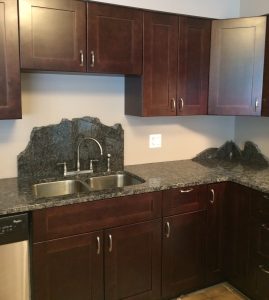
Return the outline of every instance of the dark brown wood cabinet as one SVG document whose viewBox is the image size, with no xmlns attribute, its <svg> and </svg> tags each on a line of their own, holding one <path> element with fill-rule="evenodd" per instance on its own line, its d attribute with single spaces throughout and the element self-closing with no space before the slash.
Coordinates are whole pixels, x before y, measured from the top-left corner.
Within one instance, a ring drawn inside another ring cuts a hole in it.
<svg viewBox="0 0 269 300">
<path fill-rule="evenodd" d="M 210 74 L 210 80 L 208 110 L 208 114 L 225 115 L 261 115 L 264 64 L 265 48 L 266 24 L 266 17 L 256 17 L 252 18 L 245 18 L 213 21 L 212 28 Z"/>
<path fill-rule="evenodd" d="M 69 0 L 57 0 L 53 1 L 39 0 L 19 0 L 20 31 L 21 68 L 25 69 L 55 71 L 65 71 L 86 72 L 86 3 L 81 1 Z"/>
<path fill-rule="evenodd" d="M 250 234 L 249 230 L 250 210 L 250 204 L 251 190 L 236 183 L 228 183 L 227 192 L 226 191 L 224 214 L 225 219 L 224 228 L 224 253 L 223 257 L 224 273 L 228 281 L 244 293 L 248 293 L 249 264 Z"/>
<path fill-rule="evenodd" d="M 162 264 L 162 295 L 165 299 L 169 299 L 191 290 L 197 289 L 205 285 L 205 245 L 206 227 L 206 186 L 194 187 L 164 191 L 164 215 L 172 214 L 163 218 L 163 241 Z M 178 214 L 173 215 L 174 212 Z"/>
<path fill-rule="evenodd" d="M 17 0 L 0 0 L 0 119 L 21 119 L 21 97 L 20 74 L 19 51 L 18 23 L 17 6 Z"/>
<path fill-rule="evenodd" d="M 208 185 L 207 212 L 206 240 L 206 283 L 210 285 L 214 284 L 223 280 L 223 257 L 225 254 L 223 250 L 223 241 L 224 219 L 224 204 L 226 200 L 225 198 L 227 183 L 222 181 L 221 183 L 217 183 Z"/>
<path fill-rule="evenodd" d="M 125 114 L 129 115 L 146 116 L 168 116 L 198 114 L 207 114 L 207 108 L 208 82 L 209 72 L 210 40 L 211 20 L 191 17 L 178 17 L 177 15 L 151 12 L 144 12 L 144 33 L 143 50 L 144 56 L 142 77 L 128 76 L 125 79 Z"/>
<path fill-rule="evenodd" d="M 161 219 L 143 223 L 134 224 L 122 227 L 118 227 L 106 230 L 105 235 L 105 299 L 112 300 L 124 299 L 137 300 L 153 300 L 160 299 L 161 291 Z"/>
<path fill-rule="evenodd" d="M 124 299 L 137 300 L 153 300 L 160 299 L 161 285 L 161 192 L 156 192 L 77 204 L 34 211 L 33 216 L 33 292 L 35 300 L 75 299 L 80 300 L 101 300 L 105 299 L 112 300 Z"/>
<path fill-rule="evenodd" d="M 88 72 L 110 73 L 123 74 L 133 74 L 140 75 L 142 72 L 142 37 L 143 15 L 142 11 L 138 9 L 106 4 L 94 3 L 89 2 L 87 5 L 87 22 L 88 68 Z"/>
<path fill-rule="evenodd" d="M 81 300 L 100 300 L 104 299 L 103 295 L 104 291 L 103 282 L 103 250 L 103 237 L 102 232 L 91 233 L 37 243 L 33 245 L 33 297 L 37 300 L 57 300 L 61 299 L 72 300 L 76 299 Z"/>
</svg>

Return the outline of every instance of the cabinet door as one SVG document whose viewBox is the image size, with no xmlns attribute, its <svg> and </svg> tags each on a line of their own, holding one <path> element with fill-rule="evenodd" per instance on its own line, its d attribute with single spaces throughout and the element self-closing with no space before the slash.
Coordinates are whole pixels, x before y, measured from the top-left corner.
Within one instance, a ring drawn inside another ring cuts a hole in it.
<svg viewBox="0 0 269 300">
<path fill-rule="evenodd" d="M 136 9 L 97 3 L 88 3 L 88 19 L 87 23 L 88 29 L 88 71 L 91 72 L 113 73 L 124 74 L 135 74 L 140 75 L 142 71 L 142 11 Z"/>
<path fill-rule="evenodd" d="M 248 278 L 249 244 L 250 201 L 251 190 L 235 183 L 229 183 L 225 200 L 225 205 L 224 244 L 224 253 L 223 257 L 225 274 L 227 278 L 231 283 L 244 292 L 248 289 L 247 282 Z"/>
<path fill-rule="evenodd" d="M 86 8 L 84 2 L 72 0 L 56 0 L 52 1 L 40 0 L 19 0 L 20 8 L 20 32 L 21 54 L 21 67 L 25 69 L 30 69 L 60 71 L 86 71 Z"/>
<path fill-rule="evenodd" d="M 199 211 L 195 212 L 183 214 L 170 217 L 164 218 L 163 238 L 162 279 L 162 296 L 166 298 L 173 298 L 187 291 L 196 289 L 202 286 L 205 282 L 205 268 L 204 264 L 205 252 L 205 237 L 206 211 Z"/>
<path fill-rule="evenodd" d="M 33 291 L 35 300 L 57 300 L 61 299 L 70 300 L 99 300 L 104 299 L 103 294 L 103 261 L 102 232 L 95 232 L 97 233 L 86 234 L 34 244 L 33 249 Z"/>
<path fill-rule="evenodd" d="M 210 73 L 209 103 L 208 110 L 208 114 L 229 115 L 261 115 L 261 109 L 262 88 L 263 76 L 266 22 L 266 17 L 256 17 L 254 18 L 247 18 L 213 21 L 212 26 L 211 60 Z"/>
<path fill-rule="evenodd" d="M 165 116 L 176 115 L 176 92 L 177 64 L 178 16 L 166 14 L 158 13 L 144 12 L 144 60 L 143 85 L 143 116 Z"/>
<path fill-rule="evenodd" d="M 17 119 L 21 118 L 21 103 L 20 80 L 19 53 L 18 30 L 17 1 L 15 0 L 0 0 L 0 119 Z"/>
<path fill-rule="evenodd" d="M 177 99 L 178 103 L 178 115 L 196 115 L 207 114 L 209 70 L 210 49 L 211 27 L 211 20 L 189 17 L 179 17 L 179 50 L 178 97 Z"/>
<path fill-rule="evenodd" d="M 223 214 L 224 212 L 223 207 L 225 199 L 226 183 L 225 182 L 221 183 L 211 184 L 208 187 L 209 194 L 208 195 L 207 223 L 206 248 L 206 276 L 207 284 L 211 285 L 218 282 L 222 280 L 223 276 L 222 272 L 223 266 L 222 255 L 223 257 L 223 235 L 224 223 Z"/>
<path fill-rule="evenodd" d="M 106 230 L 105 237 L 105 299 L 110 300 L 126 299 L 135 300 L 155 300 L 160 298 L 161 274 L 161 220 L 148 222 L 142 223 Z"/>
</svg>

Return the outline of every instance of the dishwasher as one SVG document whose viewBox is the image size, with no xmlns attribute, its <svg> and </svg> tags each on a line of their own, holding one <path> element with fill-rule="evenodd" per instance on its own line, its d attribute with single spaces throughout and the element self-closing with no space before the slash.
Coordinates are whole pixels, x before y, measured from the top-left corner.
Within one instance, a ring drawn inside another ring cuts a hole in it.
<svg viewBox="0 0 269 300">
<path fill-rule="evenodd" d="M 0 300 L 30 300 L 30 286 L 29 263 L 29 241 L 28 218 L 28 214 L 18 214 L 2 217 L 0 217 Z"/>
</svg>

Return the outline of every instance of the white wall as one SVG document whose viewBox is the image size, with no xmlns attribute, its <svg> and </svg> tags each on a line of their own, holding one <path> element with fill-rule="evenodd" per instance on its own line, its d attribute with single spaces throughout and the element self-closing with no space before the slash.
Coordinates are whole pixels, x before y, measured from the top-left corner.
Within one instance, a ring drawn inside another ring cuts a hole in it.
<svg viewBox="0 0 269 300">
<path fill-rule="evenodd" d="M 245 141 L 251 140 L 257 144 L 263 153 L 269 157 L 269 118 L 249 117 L 236 117 L 235 124 L 235 141 L 242 147 Z M 241 16 L 252 16 L 265 14 L 269 13 L 269 0 L 254 0 L 256 1 L 248 0 L 241 0 Z"/>
<path fill-rule="evenodd" d="M 83 75 L 22 74 L 22 95 L 23 119 L 14 121 L 6 120 L 0 121 L 0 155 L 1 159 L 0 178 L 17 176 L 17 154 L 23 150 L 27 145 L 32 128 L 58 122 L 63 118 L 81 117 L 87 115 L 100 118 L 103 123 L 110 125 L 117 123 L 122 123 L 125 133 L 125 164 L 133 164 L 191 158 L 199 152 L 208 147 L 218 146 L 225 141 L 234 138 L 234 117 L 170 117 L 146 118 L 124 116 L 124 81 L 123 77 Z M 207 1 L 189 0 L 145 1 L 118 0 L 105 2 L 177 12 L 188 14 L 220 18 L 239 15 L 239 1 L 205 0 Z M 148 137 L 149 133 L 161 133 L 163 137 L 163 148 L 156 150 L 148 150 Z"/>
</svg>

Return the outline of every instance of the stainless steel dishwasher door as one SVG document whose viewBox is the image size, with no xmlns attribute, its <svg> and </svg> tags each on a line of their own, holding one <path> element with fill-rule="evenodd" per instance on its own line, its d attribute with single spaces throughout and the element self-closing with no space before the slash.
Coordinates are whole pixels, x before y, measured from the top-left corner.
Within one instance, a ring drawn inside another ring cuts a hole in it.
<svg viewBox="0 0 269 300">
<path fill-rule="evenodd" d="M 29 253 L 29 244 L 28 239 L 25 239 L 25 233 L 21 232 L 29 226 L 23 225 L 24 219 L 20 214 L 15 217 L 5 217 L 3 222 L 3 218 L 0 218 L 0 293 L 0 300 L 30 300 Z"/>
</svg>

